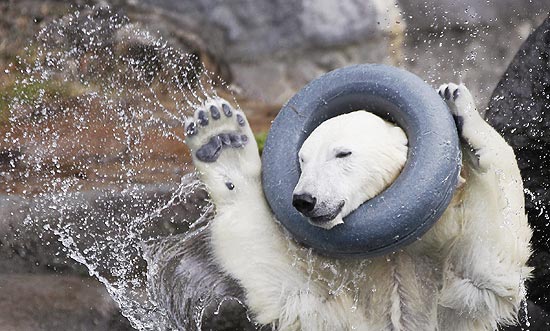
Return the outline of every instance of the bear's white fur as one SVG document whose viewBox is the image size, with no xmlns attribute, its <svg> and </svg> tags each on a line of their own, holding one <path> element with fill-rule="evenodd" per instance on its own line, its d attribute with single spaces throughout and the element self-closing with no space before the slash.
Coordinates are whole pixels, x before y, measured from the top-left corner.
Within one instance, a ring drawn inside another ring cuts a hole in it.
<svg viewBox="0 0 550 331">
<path fill-rule="evenodd" d="M 210 193 L 217 210 L 215 218 L 210 225 L 211 243 L 215 258 L 225 271 L 239 281 L 246 293 L 246 303 L 258 323 L 272 325 L 278 330 L 330 331 L 339 330 L 388 330 L 398 331 L 441 330 L 450 331 L 495 330 L 498 324 L 514 323 L 520 302 L 524 297 L 524 281 L 531 271 L 526 265 L 530 252 L 529 242 L 531 235 L 524 210 L 522 182 L 512 149 L 478 114 L 469 91 L 462 85 L 449 84 L 441 87 L 440 92 L 461 124 L 464 158 L 462 175 L 465 179 L 441 219 L 418 241 L 393 253 L 374 259 L 332 259 L 323 257 L 294 243 L 275 219 L 263 195 L 260 176 L 261 166 L 256 144 L 246 119 L 239 125 L 236 114 L 243 120 L 244 114 L 233 109 L 230 118 L 222 112 L 219 119 L 212 119 L 211 107 L 231 109 L 224 99 L 212 99 L 195 112 L 194 126 L 186 140 L 193 153 L 195 165 Z M 362 203 L 386 188 L 399 174 L 407 156 L 407 140 L 402 130 L 363 110 L 327 120 L 313 132 L 300 150 L 302 174 L 295 192 L 308 192 L 318 198 L 319 214 L 333 211 L 344 202 L 335 219 L 323 225 L 328 231 Z M 249 137 L 244 146 L 235 148 L 227 147 L 217 150 L 215 160 L 202 161 L 196 157 L 196 151 L 221 133 L 235 133 Z M 199 115 L 201 111 L 211 116 L 207 124 Z"/>
</svg>

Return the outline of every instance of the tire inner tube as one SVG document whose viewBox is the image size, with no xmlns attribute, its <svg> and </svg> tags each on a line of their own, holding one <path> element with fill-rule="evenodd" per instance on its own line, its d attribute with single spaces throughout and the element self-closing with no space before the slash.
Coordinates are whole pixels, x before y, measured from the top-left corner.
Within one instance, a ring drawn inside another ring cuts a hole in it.
<svg viewBox="0 0 550 331">
<path fill-rule="evenodd" d="M 262 179 L 265 196 L 277 219 L 299 243 L 312 248 L 319 254 L 335 257 L 373 257 L 393 251 L 416 240 L 429 230 L 445 211 L 455 191 L 461 166 L 461 152 L 455 123 L 445 103 L 431 86 L 415 75 L 407 71 L 386 65 L 372 64 L 361 64 L 334 70 L 309 83 L 287 102 L 274 121 L 267 138 L 262 156 Z M 344 223 L 328 230 L 314 226 L 292 206 L 292 194 L 300 176 L 298 153 L 303 143 L 314 129 L 325 120 L 346 113 L 364 109 L 400 126 L 406 133 L 409 145 L 407 161 L 400 175 L 386 190 L 364 203 L 344 219 Z"/>
</svg>

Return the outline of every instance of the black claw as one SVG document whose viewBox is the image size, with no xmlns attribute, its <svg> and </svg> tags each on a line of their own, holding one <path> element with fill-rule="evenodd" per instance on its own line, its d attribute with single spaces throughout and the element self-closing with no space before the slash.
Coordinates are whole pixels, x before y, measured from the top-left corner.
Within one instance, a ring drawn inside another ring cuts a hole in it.
<svg viewBox="0 0 550 331">
<path fill-rule="evenodd" d="M 222 103 L 222 109 L 224 113 L 227 117 L 231 117 L 232 115 L 232 111 L 229 105 L 224 103 L 223 105 Z"/>
<path fill-rule="evenodd" d="M 210 163 L 215 162 L 219 156 L 222 150 L 222 144 L 221 140 L 219 136 L 213 136 L 207 143 L 202 146 L 196 151 L 195 155 L 200 161 Z"/>
<path fill-rule="evenodd" d="M 460 94 L 459 89 L 456 89 L 453 93 L 453 100 L 456 100 Z"/>
<path fill-rule="evenodd" d="M 449 100 L 451 98 L 451 94 L 449 88 L 449 86 L 447 86 L 444 93 L 445 99 Z"/>
<path fill-rule="evenodd" d="M 441 95 L 439 96 L 443 98 L 444 97 L 443 92 L 441 89 L 438 91 L 438 94 Z"/>
<path fill-rule="evenodd" d="M 236 116 L 238 124 L 242 127 L 245 126 L 246 123 L 244 118 L 241 114 L 237 114 Z"/>
<path fill-rule="evenodd" d="M 211 107 L 210 105 L 210 111 L 211 115 L 214 120 L 218 120 L 220 117 L 220 112 L 218 108 L 216 106 L 212 105 Z"/>
<path fill-rule="evenodd" d="M 205 111 L 201 110 L 200 110 L 197 117 L 198 119 L 198 121 L 197 121 L 200 126 L 204 126 L 208 125 L 209 122 L 208 117 Z"/>
<path fill-rule="evenodd" d="M 242 136 L 241 134 L 241 139 L 244 144 L 246 144 L 248 142 L 248 138 L 247 136 L 243 134 Z"/>
<path fill-rule="evenodd" d="M 197 129 L 195 122 L 190 122 L 187 127 L 186 130 L 186 135 L 188 136 L 192 136 L 196 134 L 198 130 Z"/>
<path fill-rule="evenodd" d="M 235 188 L 234 184 L 230 182 L 226 182 L 225 184 L 226 186 L 229 190 L 233 190 Z"/>
</svg>

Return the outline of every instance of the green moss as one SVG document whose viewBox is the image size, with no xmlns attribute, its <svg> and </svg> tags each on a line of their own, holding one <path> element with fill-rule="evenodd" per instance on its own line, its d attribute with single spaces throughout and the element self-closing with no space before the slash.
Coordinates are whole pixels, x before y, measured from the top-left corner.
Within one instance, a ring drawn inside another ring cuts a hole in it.
<svg viewBox="0 0 550 331">
<path fill-rule="evenodd" d="M 8 94 L 4 91 L 0 91 L 0 124 L 2 124 L 6 122 L 9 116 L 9 110 L 8 112 L 9 103 L 11 99 Z"/>
<path fill-rule="evenodd" d="M 255 133 L 255 138 L 258 145 L 258 147 L 260 154 L 262 154 L 266 139 L 267 139 L 268 132 L 267 131 L 263 131 L 256 134 Z"/>
<path fill-rule="evenodd" d="M 84 87 L 77 83 L 71 82 L 67 82 L 56 80 L 42 80 L 38 79 L 34 80 L 28 77 L 24 80 L 23 75 L 19 74 L 14 81 L 7 83 L 0 87 L 0 123 L 4 123 L 8 119 L 9 115 L 10 106 L 15 99 L 21 104 L 34 105 L 36 101 L 53 102 L 58 102 L 62 100 L 68 100 L 79 95 L 83 92 Z"/>
</svg>

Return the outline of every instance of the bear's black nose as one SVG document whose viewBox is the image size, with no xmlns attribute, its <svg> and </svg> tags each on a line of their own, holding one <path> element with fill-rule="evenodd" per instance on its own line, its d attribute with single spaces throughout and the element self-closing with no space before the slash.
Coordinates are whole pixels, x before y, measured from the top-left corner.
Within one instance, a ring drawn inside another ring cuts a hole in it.
<svg viewBox="0 0 550 331">
<path fill-rule="evenodd" d="M 314 209 L 316 202 L 316 198 L 311 195 L 311 194 L 306 193 L 304 194 L 294 194 L 293 196 L 293 200 L 292 204 L 298 211 L 307 216 L 306 214 Z"/>
</svg>

